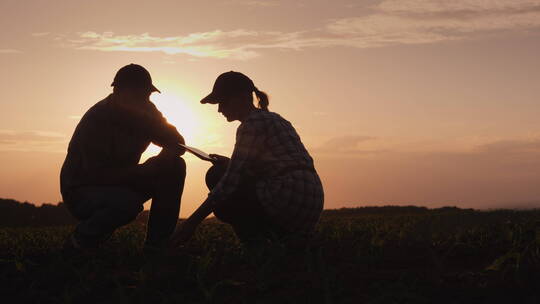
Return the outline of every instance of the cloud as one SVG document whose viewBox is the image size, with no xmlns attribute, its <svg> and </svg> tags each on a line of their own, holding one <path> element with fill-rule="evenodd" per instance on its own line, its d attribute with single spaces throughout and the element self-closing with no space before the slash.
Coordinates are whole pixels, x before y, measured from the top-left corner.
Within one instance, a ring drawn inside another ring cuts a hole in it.
<svg viewBox="0 0 540 304">
<path fill-rule="evenodd" d="M 520 139 L 510 139 L 508 140 L 502 140 L 493 142 L 478 146 L 475 152 L 475 154 L 485 159 L 489 159 L 497 162 L 502 165 L 507 164 L 520 164 L 523 171 L 529 173 L 533 170 L 539 169 L 535 172 L 540 172 L 540 139 L 518 140 Z"/>
<path fill-rule="evenodd" d="M 180 36 L 158 37 L 148 33 L 121 35 L 110 32 L 99 33 L 91 31 L 78 33 L 78 37 L 71 39 L 55 37 L 69 47 L 81 50 L 140 52 L 161 52 L 174 55 L 179 54 L 203 58 L 224 58 L 246 60 L 258 57 L 264 50 L 275 49 L 296 51 L 311 48 L 339 47 L 368 48 L 409 44 L 423 44 L 476 38 L 480 36 L 512 31 L 527 31 L 540 28 L 540 0 L 494 1 L 474 0 L 445 1 L 441 0 L 385 0 L 367 8 L 363 6 L 358 9 L 355 17 L 326 20 L 317 28 L 300 31 L 260 31 L 245 29 L 226 31 L 217 29 L 213 31 L 192 33 Z M 271 5 L 266 1 L 232 1 L 248 5 Z"/>
<path fill-rule="evenodd" d="M 357 155 L 369 154 L 378 152 L 378 150 L 374 149 L 373 145 L 369 145 L 369 142 L 373 142 L 377 139 L 375 137 L 367 136 L 343 136 L 339 137 L 335 137 L 330 139 L 318 147 L 311 149 L 311 152 L 318 154 L 323 154 L 340 155 L 344 154 Z"/>
<path fill-rule="evenodd" d="M 41 131 L 24 131 L 0 130 L 0 151 L 31 151 L 54 152 L 65 152 L 65 147 L 67 143 L 66 138 L 63 134 L 53 132 Z"/>
<path fill-rule="evenodd" d="M 317 154 L 323 154 L 327 157 L 340 157 L 346 154 L 352 157 L 359 157 L 363 156 L 367 153 L 375 153 L 384 152 L 388 154 L 393 154 L 406 156 L 415 155 L 423 155 L 451 157 L 455 156 L 460 157 L 467 156 L 475 158 L 481 158 L 498 159 L 502 161 L 506 159 L 520 159 L 525 160 L 537 159 L 540 165 L 540 138 L 515 138 L 495 140 L 485 140 L 479 143 L 472 143 L 466 138 L 463 140 L 457 139 L 451 140 L 445 139 L 443 140 L 407 141 L 403 139 L 388 138 L 360 135 L 351 135 L 330 138 L 322 144 L 309 150 Z"/>
<path fill-rule="evenodd" d="M 184 54 L 196 57 L 231 58 L 236 59 L 249 59 L 259 55 L 250 49 L 254 46 L 244 46 L 243 43 L 261 35 L 255 31 L 237 30 L 226 32 L 219 30 L 209 32 L 192 33 L 185 36 L 163 37 L 155 37 L 145 33 L 138 35 L 116 35 L 112 32 L 99 33 L 93 32 L 87 32 L 79 33 L 79 37 L 68 42 L 71 47 L 82 50 L 94 50 L 110 52 L 115 51 L 138 52 L 162 52 L 168 54 Z"/>
<path fill-rule="evenodd" d="M 515 139 L 511 140 L 501 140 L 481 145 L 477 148 L 481 152 L 486 152 L 504 154 L 520 154 L 527 153 L 540 154 L 540 140 L 536 139 L 530 140 L 518 140 Z"/>
<path fill-rule="evenodd" d="M 35 32 L 31 34 L 31 35 L 35 37 L 40 37 L 47 36 L 51 33 L 49 32 Z"/>
<path fill-rule="evenodd" d="M 526 30 L 540 27 L 540 1 L 492 1 L 470 0 L 450 1 L 434 0 L 430 1 L 410 0 L 397 1 L 383 1 L 374 7 L 374 13 L 366 16 L 336 20 L 326 26 L 328 31 L 342 38 L 349 37 L 350 46 L 360 47 L 381 46 L 399 44 L 419 44 L 473 38 L 478 35 L 504 31 L 521 30 Z"/>
<path fill-rule="evenodd" d="M 274 7 L 279 5 L 280 4 L 276 1 L 270 0 L 231 0 L 226 3 L 226 4 L 233 5 L 238 5 L 254 7 Z"/>
<path fill-rule="evenodd" d="M 449 1 L 441 0 L 386 0 L 380 2 L 376 7 L 384 12 L 405 15 L 421 15 L 425 16 L 429 14 L 447 17 L 460 17 L 483 16 L 490 14 L 506 15 L 515 13 L 538 12 L 540 9 L 540 1 L 536 0 L 504 0 L 500 1 L 468 0 Z"/>
<path fill-rule="evenodd" d="M 328 191 L 326 198 L 329 203 L 338 206 L 359 204 L 402 204 L 409 203 L 435 207 L 449 204 L 464 207 L 484 208 L 505 207 L 540 207 L 540 139 L 518 139 L 514 138 L 484 143 L 469 151 L 456 152 L 444 151 L 403 151 L 397 148 L 387 150 L 383 153 L 374 153 L 364 158 L 360 148 L 354 157 L 347 157 L 343 154 L 314 154 L 317 169 L 327 189 L 339 189 L 339 191 Z M 359 146 L 370 143 L 366 141 Z M 386 141 L 381 138 L 376 141 Z"/>
<path fill-rule="evenodd" d="M 19 50 L 13 49 L 0 49 L 0 54 L 12 54 L 23 53 Z"/>
</svg>

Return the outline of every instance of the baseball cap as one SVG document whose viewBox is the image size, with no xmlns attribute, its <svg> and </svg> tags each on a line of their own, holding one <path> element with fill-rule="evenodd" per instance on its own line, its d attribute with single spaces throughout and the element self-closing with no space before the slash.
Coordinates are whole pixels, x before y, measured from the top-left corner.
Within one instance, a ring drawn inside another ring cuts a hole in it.
<svg viewBox="0 0 540 304">
<path fill-rule="evenodd" d="M 229 71 L 221 74 L 218 76 L 215 82 L 211 93 L 202 99 L 200 102 L 204 104 L 208 103 L 212 104 L 216 104 L 220 102 L 223 98 L 227 97 L 237 92 L 252 92 L 255 88 L 253 81 L 248 77 L 242 73 L 233 71 Z"/>
<path fill-rule="evenodd" d="M 152 83 L 152 80 L 149 72 L 145 68 L 140 65 L 134 64 L 132 63 L 119 69 L 115 76 L 111 86 L 115 87 L 132 88 L 142 87 L 145 88 L 150 88 L 153 93 L 155 91 L 161 93 Z"/>
</svg>

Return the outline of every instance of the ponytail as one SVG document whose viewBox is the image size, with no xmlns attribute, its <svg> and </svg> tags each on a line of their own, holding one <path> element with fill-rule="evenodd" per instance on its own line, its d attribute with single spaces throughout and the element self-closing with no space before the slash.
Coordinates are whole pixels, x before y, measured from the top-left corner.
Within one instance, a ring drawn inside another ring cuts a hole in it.
<svg viewBox="0 0 540 304">
<path fill-rule="evenodd" d="M 269 101 L 268 95 L 264 92 L 263 91 L 259 91 L 256 87 L 254 87 L 254 91 L 257 99 L 258 101 L 258 107 L 263 110 L 266 111 L 268 111 Z"/>
</svg>

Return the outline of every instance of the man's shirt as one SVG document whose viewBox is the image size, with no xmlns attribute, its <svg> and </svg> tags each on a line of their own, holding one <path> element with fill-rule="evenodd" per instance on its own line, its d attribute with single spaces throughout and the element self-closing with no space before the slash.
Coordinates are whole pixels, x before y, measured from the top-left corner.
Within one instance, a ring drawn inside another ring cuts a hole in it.
<svg viewBox="0 0 540 304">
<path fill-rule="evenodd" d="M 169 124 L 153 103 L 149 102 L 129 108 L 124 108 L 112 103 L 112 95 L 109 96 L 96 104 L 87 111 L 78 124 L 70 141 L 66 158 L 61 171 L 61 191 L 64 196 L 76 187 L 89 185 L 88 178 L 101 170 L 125 168 L 137 165 L 142 154 L 151 142 L 163 147 L 170 146 L 172 147 L 179 142 L 181 137 L 175 127 Z"/>
</svg>

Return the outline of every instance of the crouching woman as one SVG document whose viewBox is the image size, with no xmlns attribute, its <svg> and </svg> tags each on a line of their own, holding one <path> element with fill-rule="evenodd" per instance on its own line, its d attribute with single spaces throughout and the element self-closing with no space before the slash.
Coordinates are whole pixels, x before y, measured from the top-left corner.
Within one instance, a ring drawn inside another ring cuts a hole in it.
<svg viewBox="0 0 540 304">
<path fill-rule="evenodd" d="M 298 234 L 308 234 L 313 231 L 319 219 L 323 206 L 324 197 L 322 184 L 314 167 L 313 160 L 302 143 L 299 136 L 291 123 L 276 113 L 268 111 L 268 96 L 256 88 L 252 80 L 241 73 L 232 71 L 221 74 L 216 80 L 211 93 L 200 102 L 218 104 L 218 111 L 230 122 L 237 120 L 241 122 L 237 130 L 235 147 L 230 159 L 219 155 L 211 155 L 216 159 L 206 175 L 206 183 L 210 190 L 209 196 L 200 206 L 178 229 L 173 237 L 173 244 L 178 246 L 190 239 L 200 223 L 212 212 L 218 219 L 231 225 L 240 241 L 245 242 L 261 239 L 279 239 Z M 253 104 L 253 94 L 257 97 L 258 107 Z"/>
</svg>

